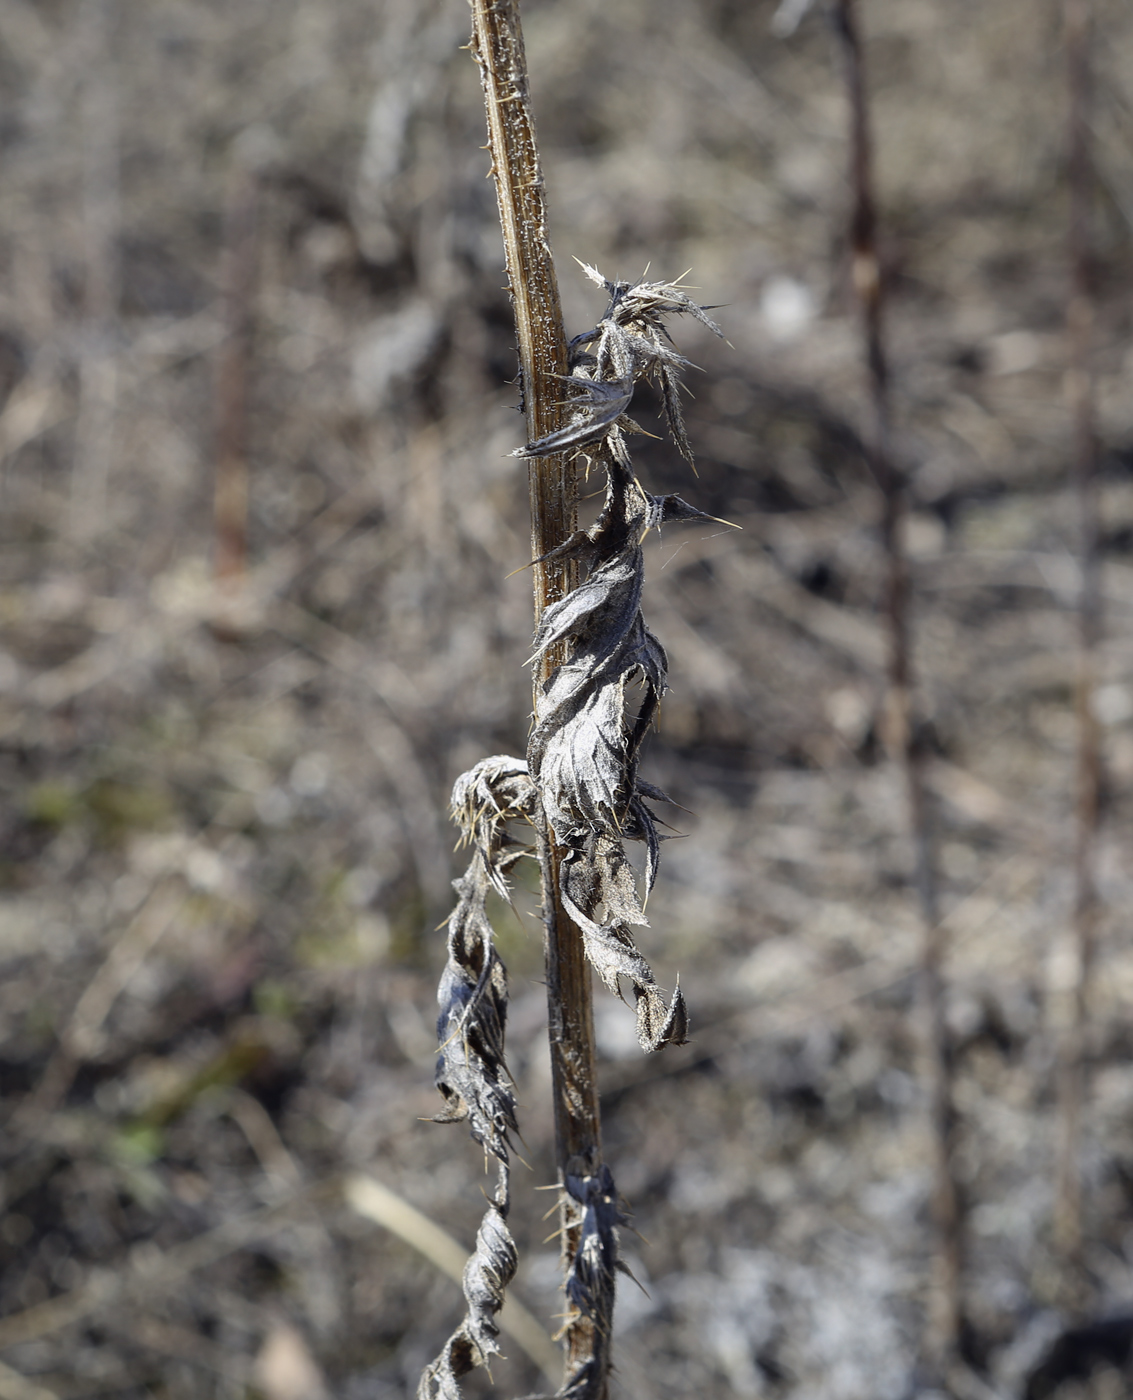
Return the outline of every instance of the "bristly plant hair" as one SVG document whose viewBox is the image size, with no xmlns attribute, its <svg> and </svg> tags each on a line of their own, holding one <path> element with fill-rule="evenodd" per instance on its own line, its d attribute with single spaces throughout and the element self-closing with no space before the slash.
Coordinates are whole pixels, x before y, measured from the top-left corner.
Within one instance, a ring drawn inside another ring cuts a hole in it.
<svg viewBox="0 0 1133 1400">
<path fill-rule="evenodd" d="M 642 377 L 658 383 L 671 435 L 684 458 L 693 460 L 680 406 L 680 374 L 689 364 L 670 341 L 667 320 L 688 314 L 719 335 L 719 329 L 677 281 L 622 282 L 584 268 L 606 291 L 609 305 L 597 326 L 565 344 L 554 269 L 546 234 L 545 207 L 516 0 L 473 0 L 473 53 L 480 66 L 518 339 L 528 441 L 514 454 L 529 461 L 535 596 L 534 719 L 526 759 L 492 756 L 456 780 L 452 810 L 473 853 L 448 924 L 448 956 L 439 989 L 437 1084 L 446 1102 L 438 1121 L 467 1121 L 473 1138 L 497 1161 L 497 1180 L 463 1277 L 467 1314 L 420 1379 L 419 1400 L 459 1400 L 459 1377 L 499 1354 L 497 1314 L 516 1268 L 516 1248 L 509 1231 L 511 1136 L 517 1132 L 515 1097 L 504 1058 L 508 982 L 484 907 L 489 889 L 504 894 L 514 861 L 532 853 L 540 864 L 566 1317 L 561 1400 L 606 1400 L 619 1228 L 628 1217 L 601 1149 L 589 968 L 614 992 L 632 989 L 639 1042 L 646 1052 L 687 1041 L 688 1011 L 679 986 L 666 998 L 631 932 L 647 922 L 624 842 L 639 841 L 646 847 L 646 895 L 656 879 L 661 841 L 652 804 L 670 800 L 638 774 L 641 749 L 666 687 L 666 654 L 642 618 L 643 538 L 661 523 L 712 519 L 675 495 L 652 496 L 634 476 L 625 436 L 638 430 L 625 413 Z M 575 463 L 581 458 L 606 472 L 605 503 L 593 527 L 575 529 Z M 516 843 L 507 826 L 520 819 L 534 830 L 534 848 Z"/>
</svg>

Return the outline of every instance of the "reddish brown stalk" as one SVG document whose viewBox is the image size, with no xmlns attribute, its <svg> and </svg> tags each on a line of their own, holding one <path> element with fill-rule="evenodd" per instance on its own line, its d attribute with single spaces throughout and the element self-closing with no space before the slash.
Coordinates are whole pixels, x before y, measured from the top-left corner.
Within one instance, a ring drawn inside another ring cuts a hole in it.
<svg viewBox="0 0 1133 1400">
<path fill-rule="evenodd" d="M 887 742 L 903 767 L 915 857 L 915 875 L 923 938 L 919 982 L 922 1041 L 934 1159 L 933 1214 L 936 1236 L 926 1349 L 930 1362 L 943 1372 L 956 1355 L 961 1327 L 960 1291 L 962 1219 L 952 1160 L 954 1128 L 951 1049 L 943 1011 L 942 963 L 945 938 L 940 922 L 932 815 L 924 770 L 925 752 L 917 728 L 911 655 L 910 588 L 903 536 L 907 509 L 907 480 L 892 451 L 889 368 L 884 327 L 884 288 L 879 259 L 867 91 L 862 52 L 853 0 L 838 0 L 836 14 L 844 55 L 851 128 L 851 185 L 854 200 L 850 230 L 854 289 L 859 303 L 870 388 L 871 421 L 867 439 L 868 460 L 882 497 L 881 535 L 887 570 L 884 609 L 888 638 Z"/>
<path fill-rule="evenodd" d="M 223 286 L 225 334 L 219 360 L 216 389 L 217 447 L 214 494 L 215 576 L 221 585 L 233 585 L 243 578 L 247 565 L 248 465 L 248 406 L 254 335 L 254 304 L 258 265 L 259 209 L 259 181 L 257 175 L 238 159 L 231 173 L 225 212 Z"/>
<path fill-rule="evenodd" d="M 1091 93 L 1090 43 L 1092 26 L 1092 0 L 1065 0 L 1063 13 L 1068 75 L 1068 149 L 1070 298 L 1067 311 L 1068 393 L 1074 433 L 1071 476 L 1077 504 L 1081 585 L 1078 609 L 1077 744 L 1074 934 L 1077 967 L 1063 1029 L 1058 1082 L 1060 1117 L 1055 1236 L 1070 1275 L 1080 1276 L 1082 1263 L 1082 1212 L 1080 1166 L 1082 1110 L 1087 1091 L 1088 1048 L 1086 1044 L 1090 976 L 1095 954 L 1098 901 L 1095 876 L 1095 851 L 1100 812 L 1101 761 L 1099 728 L 1092 706 L 1096 679 L 1096 654 L 1102 628 L 1094 388 L 1090 362 L 1095 310 L 1092 277 L 1091 209 L 1094 183 L 1090 145 L 1089 109 Z"/>
<path fill-rule="evenodd" d="M 510 287 L 515 311 L 528 441 L 536 442 L 560 426 L 563 389 L 558 376 L 567 373 L 567 352 L 555 270 L 547 234 L 545 194 L 529 97 L 525 56 L 517 0 L 473 0 L 473 52 L 480 66 Z M 590 974 L 579 935 L 561 908 L 560 855 L 541 817 L 536 825 L 541 868 L 557 1167 L 561 1185 L 568 1176 L 594 1176 L 602 1160 Z M 559 455 L 529 461 L 533 557 L 539 560 L 567 539 L 575 529 L 576 491 L 574 468 Z M 605 1395 L 604 1369 L 608 1363 L 606 1345 L 592 1321 L 575 1313 L 565 1327 L 567 1377 L 591 1367 L 589 1396 Z M 534 566 L 535 625 L 546 607 L 573 589 L 577 581 L 576 566 L 568 561 L 549 561 Z M 564 657 L 559 647 L 544 657 L 535 676 L 534 707 L 538 718 L 543 684 Z M 572 1259 L 580 1234 L 566 1203 L 562 1213 L 564 1262 Z"/>
<path fill-rule="evenodd" d="M 118 246 L 121 214 L 119 181 L 120 123 L 114 67 L 114 35 L 115 7 L 110 0 L 92 0 L 79 11 L 80 49 L 84 75 L 82 144 L 82 210 L 84 270 L 84 322 L 79 361 L 79 406 L 75 429 L 75 462 L 71 506 L 72 527 L 76 537 L 91 539 L 105 526 L 108 487 L 115 451 L 119 369 L 116 346 L 121 274 Z"/>
</svg>

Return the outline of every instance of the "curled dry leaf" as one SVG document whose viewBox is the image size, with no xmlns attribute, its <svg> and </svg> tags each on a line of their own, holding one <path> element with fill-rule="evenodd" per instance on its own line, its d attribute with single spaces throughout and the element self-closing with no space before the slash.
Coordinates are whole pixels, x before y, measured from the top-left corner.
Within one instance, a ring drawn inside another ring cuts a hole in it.
<svg viewBox="0 0 1133 1400">
<path fill-rule="evenodd" d="M 570 344 L 570 374 L 565 381 L 580 392 L 570 402 L 572 419 L 567 426 L 518 450 L 514 456 L 537 457 L 583 447 L 605 439 L 620 422 L 632 396 L 634 385 L 641 378 L 655 379 L 660 389 L 670 432 L 682 455 L 691 463 L 694 458 L 684 425 L 680 401 L 681 371 L 691 364 L 675 350 L 665 325 L 665 316 L 688 314 L 722 337 L 721 329 L 678 283 L 610 281 L 592 267 L 582 265 L 589 279 L 604 287 L 610 300 L 604 317 L 594 329 L 575 337 Z"/>
<path fill-rule="evenodd" d="M 459 777 L 453 791 L 452 808 L 473 856 L 464 875 L 453 883 L 459 899 L 448 923 L 448 957 L 439 987 L 437 1086 L 446 1102 L 435 1122 L 468 1121 L 472 1137 L 497 1159 L 497 1182 L 478 1231 L 475 1250 L 463 1272 L 466 1315 L 437 1358 L 425 1370 L 418 1389 L 419 1400 L 459 1400 L 458 1378 L 499 1353 L 497 1315 L 517 1264 L 516 1248 L 506 1222 L 510 1204 L 509 1134 L 517 1130 L 514 1092 L 504 1059 L 507 1000 L 506 971 L 494 947 L 493 931 L 485 910 L 486 893 L 493 888 L 507 896 L 506 873 L 526 849 L 507 834 L 508 821 L 531 817 L 535 793 L 522 761 L 496 755 Z"/>
<path fill-rule="evenodd" d="M 566 852 L 563 862 L 563 906 L 582 932 L 588 957 L 610 989 L 618 993 L 620 976 L 632 983 L 636 1000 L 639 1040 L 646 1052 L 687 1040 L 688 1010 L 678 987 L 668 1008 L 649 966 L 634 943 L 629 926 L 647 924 L 623 846 L 624 839 L 642 840 L 647 848 L 646 891 L 656 878 L 660 846 L 655 815 L 644 799 L 665 800 L 662 792 L 638 780 L 639 751 L 665 690 L 667 665 L 664 649 L 646 627 L 640 609 L 644 569 L 642 541 L 648 529 L 670 520 L 709 519 L 676 496 L 650 496 L 632 474 L 620 430 L 613 430 L 598 457 L 607 469 L 607 495 L 597 523 L 568 542 L 570 551 L 590 565 L 589 577 L 572 593 L 545 611 L 535 640 L 536 656 L 562 640 L 573 643 L 569 661 L 557 668 L 543 688 L 528 751 L 528 765 L 552 833 Z"/>
</svg>

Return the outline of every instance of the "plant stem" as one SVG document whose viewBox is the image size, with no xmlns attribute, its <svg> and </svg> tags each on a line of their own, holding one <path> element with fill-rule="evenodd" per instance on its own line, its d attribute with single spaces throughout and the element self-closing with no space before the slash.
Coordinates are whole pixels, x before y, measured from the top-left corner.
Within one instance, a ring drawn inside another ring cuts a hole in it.
<svg viewBox="0 0 1133 1400">
<path fill-rule="evenodd" d="M 1058 1080 L 1060 1130 L 1055 1236 L 1076 1293 L 1082 1265 L 1082 1209 L 1079 1159 L 1083 1101 L 1087 1090 L 1087 1044 L 1089 984 L 1095 952 L 1098 903 L 1095 877 L 1095 847 L 1100 814 L 1101 761 L 1099 728 L 1093 710 L 1098 645 L 1101 633 L 1101 602 L 1094 396 L 1090 359 L 1094 314 L 1090 217 L 1093 181 L 1089 131 L 1091 0 L 1064 0 L 1064 27 L 1069 89 L 1068 144 L 1070 298 L 1067 311 L 1069 361 L 1068 388 L 1073 427 L 1073 456 L 1071 475 L 1077 504 L 1081 585 L 1078 609 L 1078 652 L 1076 702 L 1078 734 L 1073 938 L 1076 946 L 1076 972 L 1063 1027 Z"/>
<path fill-rule="evenodd" d="M 923 1055 L 933 1153 L 933 1216 L 937 1234 L 928 1323 L 927 1350 L 929 1360 L 943 1372 L 957 1352 L 961 1326 L 962 1216 L 952 1161 L 954 1118 L 951 1047 L 944 1018 L 941 966 L 945 939 L 941 928 L 930 798 L 924 773 L 925 751 L 918 730 L 914 705 L 908 569 L 903 536 L 908 507 L 906 474 L 895 461 L 891 443 L 890 378 L 884 331 L 884 291 L 877 245 L 877 225 L 866 80 L 853 0 L 838 0 L 837 22 L 845 60 L 851 124 L 852 246 L 854 288 L 859 302 L 869 379 L 872 415 L 867 444 L 868 460 L 882 497 L 881 534 L 887 569 L 885 612 L 888 640 L 887 740 L 903 767 L 915 857 L 915 879 L 923 929 L 919 983 Z"/>
<path fill-rule="evenodd" d="M 120 310 L 121 274 L 120 260 L 121 196 L 120 184 L 121 126 L 115 67 L 114 31 L 117 7 L 109 0 L 88 0 L 79 10 L 80 65 L 83 73 L 82 196 L 84 321 L 79 354 L 79 403 L 75 429 L 75 454 L 71 506 L 72 532 L 77 539 L 91 541 L 105 527 L 108 485 L 114 462 L 120 367 L 116 349 L 116 330 Z"/>
<path fill-rule="evenodd" d="M 214 497 L 215 555 L 214 565 L 217 582 L 228 586 L 241 581 L 246 571 L 248 488 L 248 402 L 253 350 L 255 290 L 258 258 L 259 190 L 258 176 L 237 157 L 230 173 L 225 211 L 224 294 L 225 336 L 221 351 L 216 382 L 217 420 L 217 452 Z"/>
<path fill-rule="evenodd" d="M 509 280 L 515 312 L 528 441 L 535 442 L 560 426 L 563 389 L 558 377 L 567 371 L 567 354 L 555 269 L 547 235 L 545 193 L 529 96 L 526 65 L 517 0 L 472 0 L 474 54 L 480 66 Z M 561 1186 L 567 1175 L 592 1175 L 602 1161 L 590 974 L 580 937 L 562 909 L 559 888 L 561 856 L 541 815 L 536 824 L 541 873 L 557 1166 Z M 530 460 L 529 471 L 533 558 L 540 559 L 565 541 L 575 528 L 576 486 L 573 465 L 561 456 Z M 546 607 L 572 590 L 577 582 L 576 566 L 568 561 L 548 561 L 534 565 L 535 626 Z M 602 1354 L 592 1321 L 575 1314 L 566 1325 L 566 1374 Z M 544 658 L 535 675 L 534 708 L 538 719 L 543 684 L 564 657 L 560 648 Z M 580 1233 L 565 1202 L 562 1215 L 564 1261 L 572 1259 Z M 604 1394 L 604 1379 L 591 1394 Z"/>
</svg>

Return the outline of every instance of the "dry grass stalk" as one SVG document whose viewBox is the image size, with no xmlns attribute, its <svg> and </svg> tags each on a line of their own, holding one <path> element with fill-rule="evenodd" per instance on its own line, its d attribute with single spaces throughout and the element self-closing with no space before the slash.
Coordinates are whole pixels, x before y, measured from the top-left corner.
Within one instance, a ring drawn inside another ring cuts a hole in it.
<svg viewBox="0 0 1133 1400">
<path fill-rule="evenodd" d="M 882 497 L 881 537 L 887 564 L 885 611 L 888 639 L 887 740 L 903 767 L 915 857 L 915 878 L 923 932 L 919 985 L 923 1051 L 934 1159 L 933 1216 L 937 1234 L 926 1349 L 933 1366 L 947 1370 L 957 1351 L 961 1328 L 962 1213 L 952 1162 L 954 1123 L 952 1048 L 944 1017 L 941 965 L 946 937 L 940 915 L 931 801 L 924 770 L 926 755 L 917 720 L 911 653 L 910 586 L 903 537 L 908 508 L 906 476 L 892 448 L 889 365 L 884 326 L 884 286 L 879 257 L 867 88 L 860 37 L 853 0 L 838 0 L 837 17 L 844 58 L 850 108 L 852 213 L 850 231 L 854 287 L 860 306 L 873 414 L 867 439 L 868 460 Z"/>
<path fill-rule="evenodd" d="M 357 1174 L 344 1182 L 344 1198 L 358 1214 L 382 1226 L 410 1244 L 441 1271 L 461 1284 L 467 1256 L 459 1243 L 428 1217 L 372 1176 Z M 497 1318 L 501 1331 L 510 1335 L 554 1384 L 559 1366 L 559 1355 L 546 1330 L 531 1313 L 510 1294 Z"/>
<path fill-rule="evenodd" d="M 1078 605 L 1078 651 L 1076 689 L 1077 751 L 1074 920 L 1075 974 L 1062 1032 L 1058 1086 L 1060 1121 L 1055 1236 L 1071 1277 L 1080 1276 L 1082 1261 L 1082 1212 L 1080 1162 L 1083 1105 L 1087 1092 L 1087 1035 L 1090 974 L 1095 959 L 1098 906 L 1094 855 L 1100 816 L 1101 759 L 1099 726 L 1094 711 L 1098 649 L 1102 628 L 1094 387 L 1090 361 L 1095 313 L 1093 289 L 1091 211 L 1094 181 L 1090 129 L 1092 6 L 1090 0 L 1064 0 L 1063 15 L 1069 98 L 1067 167 L 1070 201 L 1069 253 L 1071 290 L 1067 313 L 1069 368 L 1067 380 L 1073 426 L 1072 481 L 1077 503 L 1081 584 Z"/>
<path fill-rule="evenodd" d="M 677 284 L 611 282 L 587 267 L 610 301 L 600 324 L 565 346 L 516 3 L 474 0 L 473 52 L 480 65 L 519 345 L 529 443 L 514 454 L 530 462 L 536 617 L 534 715 L 526 762 L 501 755 L 485 760 L 456 781 L 452 809 L 473 852 L 449 926 L 448 959 L 440 987 L 438 1086 L 447 1101 L 440 1121 L 468 1120 L 472 1135 L 497 1160 L 497 1183 L 463 1278 L 467 1315 L 421 1378 L 421 1400 L 457 1400 L 459 1377 L 498 1354 L 498 1314 L 518 1261 L 506 1221 L 510 1204 L 509 1139 L 516 1130 L 515 1100 L 503 1056 L 508 986 L 484 906 L 490 888 L 506 895 L 508 870 L 528 851 L 508 834 L 508 823 L 522 818 L 534 827 L 541 874 L 561 1229 L 568 1313 L 563 1329 L 565 1374 L 559 1397 L 605 1400 L 622 1207 L 610 1170 L 602 1160 L 589 962 L 616 995 L 624 977 L 634 989 L 639 1041 L 646 1052 L 686 1041 L 688 1017 L 679 987 L 667 1002 L 630 932 L 646 922 L 623 841 L 640 840 L 648 847 L 647 887 L 655 880 L 661 840 L 646 800 L 665 801 L 665 795 L 637 777 L 640 749 L 665 689 L 666 656 L 640 616 L 644 533 L 661 522 L 708 518 L 675 496 L 653 497 L 633 476 L 624 436 L 637 428 L 624 414 L 639 378 L 659 381 L 673 438 L 685 457 L 691 456 L 679 405 L 679 373 L 687 364 L 668 340 L 665 318 L 686 313 L 718 329 Z M 574 458 L 581 454 L 608 474 L 605 506 L 593 528 L 574 530 Z M 626 695 L 631 687 L 642 692 L 635 714 Z"/>
</svg>

